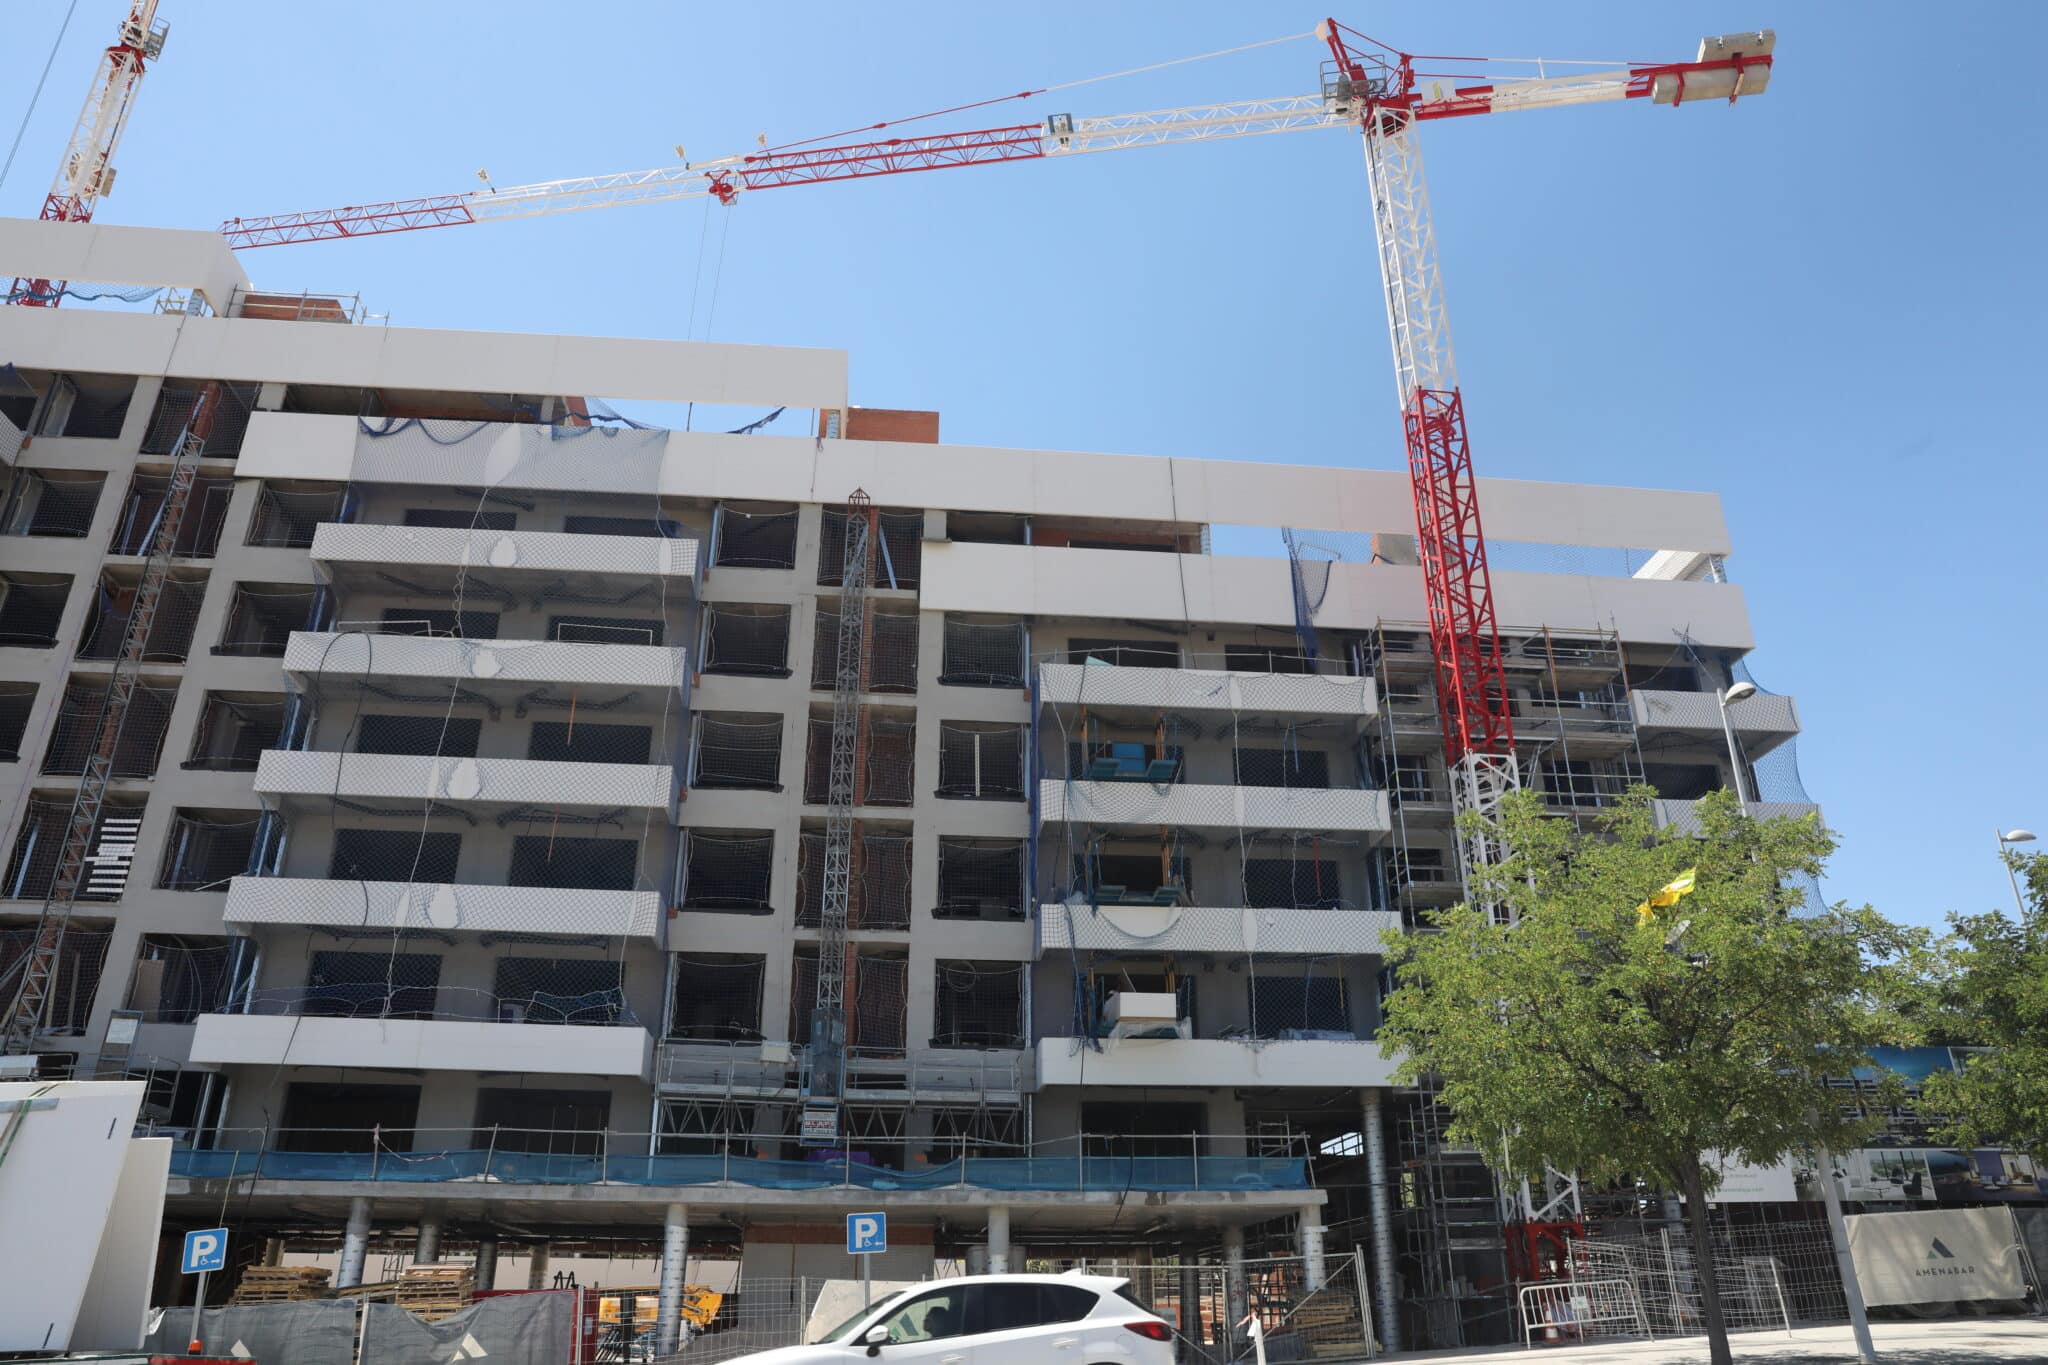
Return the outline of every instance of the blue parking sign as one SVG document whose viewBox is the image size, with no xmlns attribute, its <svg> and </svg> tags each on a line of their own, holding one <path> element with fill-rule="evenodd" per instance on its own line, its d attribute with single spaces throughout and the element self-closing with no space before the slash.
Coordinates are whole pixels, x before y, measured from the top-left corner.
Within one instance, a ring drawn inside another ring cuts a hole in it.
<svg viewBox="0 0 2048 1365">
<path fill-rule="evenodd" d="M 185 1274 L 197 1274 L 224 1270 L 227 1244 L 227 1229 L 223 1228 L 191 1231 L 186 1234 L 181 1261 L 181 1272 Z"/>
<path fill-rule="evenodd" d="M 849 1255 L 865 1255 L 887 1252 L 886 1214 L 880 1212 L 848 1214 L 846 1219 L 847 1251 Z"/>
</svg>

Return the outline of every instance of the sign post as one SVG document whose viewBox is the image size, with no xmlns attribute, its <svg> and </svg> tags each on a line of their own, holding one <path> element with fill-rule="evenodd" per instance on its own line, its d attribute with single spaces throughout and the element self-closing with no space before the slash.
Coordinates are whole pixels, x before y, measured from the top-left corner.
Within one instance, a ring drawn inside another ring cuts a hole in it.
<svg viewBox="0 0 2048 1365">
<path fill-rule="evenodd" d="M 846 1219 L 847 1253 L 860 1259 L 864 1309 L 871 1307 L 871 1256 L 887 1251 L 886 1214 L 881 1212 L 848 1214 Z"/>
<path fill-rule="evenodd" d="M 202 1354 L 202 1320 L 208 1274 L 224 1269 L 227 1243 L 227 1228 L 189 1231 L 185 1236 L 181 1260 L 181 1274 L 198 1274 L 191 1334 L 188 1353 L 194 1356 Z"/>
</svg>

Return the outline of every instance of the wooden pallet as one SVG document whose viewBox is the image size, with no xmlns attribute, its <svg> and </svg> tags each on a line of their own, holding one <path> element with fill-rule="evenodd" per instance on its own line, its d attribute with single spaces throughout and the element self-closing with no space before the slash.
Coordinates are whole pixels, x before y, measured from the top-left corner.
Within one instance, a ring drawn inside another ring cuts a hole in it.
<svg viewBox="0 0 2048 1365">
<path fill-rule="evenodd" d="M 301 1301 L 326 1297 L 329 1271 L 319 1267 L 285 1267 L 251 1266 L 245 1269 L 229 1302 L 238 1305 Z"/>
<path fill-rule="evenodd" d="M 409 1267 L 401 1272 L 394 1299 L 397 1305 L 428 1321 L 438 1321 L 471 1306 L 474 1287 L 473 1269 L 468 1265 L 427 1264 Z"/>
</svg>

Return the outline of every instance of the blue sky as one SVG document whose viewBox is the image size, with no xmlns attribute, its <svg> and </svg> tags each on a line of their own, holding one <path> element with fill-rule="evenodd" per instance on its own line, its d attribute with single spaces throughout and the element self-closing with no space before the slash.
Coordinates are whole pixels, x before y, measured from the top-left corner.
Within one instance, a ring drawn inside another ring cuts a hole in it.
<svg viewBox="0 0 2048 1365">
<path fill-rule="evenodd" d="M 1427 130 L 1432 193 L 1476 458 L 1488 475 L 1715 490 L 1723 497 L 1761 646 L 1750 659 L 1761 682 L 1799 699 L 1805 783 L 1842 837 L 1828 891 L 1913 921 L 2010 902 L 1991 842 L 1994 824 L 2048 826 L 2040 682 L 2043 332 L 2046 134 L 2033 87 L 1993 71 L 1989 55 L 2048 48 L 2048 7 L 1924 5 L 1675 3 L 1375 4 L 1337 17 L 1411 50 L 1567 58 L 1684 59 L 1700 34 L 1776 25 L 1779 61 L 1768 96 L 1736 106 L 1609 106 L 1440 124 Z M 830 346 L 849 350 L 857 403 L 940 409 L 949 442 L 1398 467 L 1402 463 L 1357 142 L 1326 132 L 757 193 L 729 212 L 689 203 L 260 251 L 246 262 L 266 286 L 357 290 L 397 323 Z M 171 42 L 141 95 L 103 221 L 209 228 L 225 218 L 471 188 L 481 166 L 501 185 L 648 166 L 796 138 L 1311 29 L 1323 11 L 1268 4 L 428 4 L 360 0 L 343 7 L 163 0 Z M 1306 40 L 969 114 L 934 129 L 1309 92 L 1319 50 Z M 0 190 L 0 213 L 34 214 L 95 60 L 126 0 L 82 0 L 14 169 Z M 18 76 L 0 96 L 0 136 L 11 137 L 66 0 L 4 0 L 0 24 Z"/>
</svg>

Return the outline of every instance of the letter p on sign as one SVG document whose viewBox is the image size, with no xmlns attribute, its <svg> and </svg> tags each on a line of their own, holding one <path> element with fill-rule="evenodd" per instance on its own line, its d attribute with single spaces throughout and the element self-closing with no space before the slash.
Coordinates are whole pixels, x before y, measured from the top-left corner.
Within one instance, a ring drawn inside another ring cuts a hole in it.
<svg viewBox="0 0 2048 1365">
<path fill-rule="evenodd" d="M 196 1274 L 224 1270 L 227 1241 L 227 1228 L 189 1231 L 184 1239 L 181 1272 L 187 1274 Z"/>
<path fill-rule="evenodd" d="M 873 1254 L 887 1251 L 886 1216 L 880 1212 L 847 1214 L 847 1253 L 853 1255 Z"/>
</svg>

